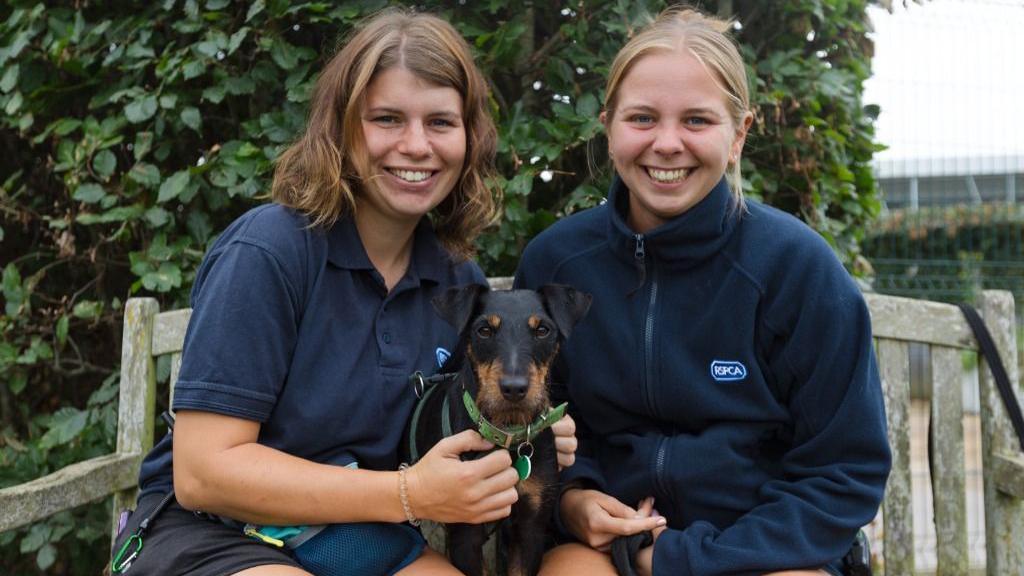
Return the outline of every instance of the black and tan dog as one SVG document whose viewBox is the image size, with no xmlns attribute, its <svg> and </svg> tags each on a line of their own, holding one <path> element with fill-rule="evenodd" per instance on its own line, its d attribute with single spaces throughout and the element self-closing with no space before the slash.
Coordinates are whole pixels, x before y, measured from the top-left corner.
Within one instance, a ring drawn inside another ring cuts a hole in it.
<svg viewBox="0 0 1024 576">
<path fill-rule="evenodd" d="M 501 449 L 509 450 L 521 479 L 517 486 L 519 498 L 508 518 L 500 524 L 500 541 L 507 556 L 508 575 L 535 575 L 542 559 L 546 525 L 551 517 L 557 481 L 557 462 L 551 425 L 563 415 L 565 406 L 550 407 L 548 372 L 562 342 L 589 308 L 591 297 L 566 286 L 550 285 L 534 290 L 490 291 L 486 286 L 472 285 L 453 288 L 432 301 L 439 315 L 454 326 L 461 334 L 458 346 L 439 374 L 427 379 L 417 373 L 412 379 L 421 398 L 407 432 L 407 459 L 414 461 L 442 438 L 472 428 Z M 448 555 L 455 567 L 469 576 L 483 574 L 483 545 L 488 535 L 484 525 L 452 524 L 447 526 Z"/>
</svg>

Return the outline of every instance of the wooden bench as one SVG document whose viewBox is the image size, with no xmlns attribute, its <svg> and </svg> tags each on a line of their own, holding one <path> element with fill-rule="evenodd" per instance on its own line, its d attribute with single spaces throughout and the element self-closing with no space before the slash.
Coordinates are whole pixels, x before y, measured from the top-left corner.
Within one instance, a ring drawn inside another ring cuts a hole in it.
<svg viewBox="0 0 1024 576">
<path fill-rule="evenodd" d="M 962 351 L 977 350 L 977 344 L 958 308 L 948 304 L 867 294 L 884 388 L 894 465 L 883 506 L 884 551 L 875 561 L 888 574 L 914 574 L 913 520 L 910 461 L 910 380 L 908 344 L 916 342 L 930 347 L 933 379 L 931 383 L 932 485 L 939 574 L 962 575 L 968 573 L 968 548 L 965 495 L 964 434 L 962 423 Z M 157 302 L 150 298 L 131 298 L 125 307 L 117 446 L 115 453 L 74 464 L 31 482 L 0 490 L 0 532 L 24 526 L 63 510 L 113 495 L 114 531 L 118 511 L 135 503 L 137 469 L 143 456 L 153 444 L 156 380 L 155 357 L 171 355 L 171 382 L 176 381 L 189 310 L 159 311 Z M 1024 459 L 988 369 L 979 367 L 987 573 L 1001 575 L 1024 574 Z M 1021 395 L 1018 373 L 1014 303 L 1009 292 L 985 291 L 977 306 L 992 332 L 1019 399 Z M 492 279 L 494 286 L 509 287 L 509 278 Z"/>
</svg>

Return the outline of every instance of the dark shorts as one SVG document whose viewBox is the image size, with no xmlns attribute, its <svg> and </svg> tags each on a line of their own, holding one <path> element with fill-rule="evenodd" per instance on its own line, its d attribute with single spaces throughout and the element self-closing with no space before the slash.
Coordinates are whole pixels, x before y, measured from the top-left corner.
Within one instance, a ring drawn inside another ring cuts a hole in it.
<svg viewBox="0 0 1024 576">
<path fill-rule="evenodd" d="M 240 529 L 228 526 L 215 519 L 183 509 L 177 502 L 172 502 L 151 522 L 143 537 L 143 546 L 138 556 L 123 574 L 127 576 L 227 576 L 252 567 L 264 565 L 284 565 L 301 568 L 288 551 L 258 541 L 243 535 Z M 164 494 L 150 494 L 141 499 L 136 510 L 115 542 L 114 551 L 118 551 L 131 534 L 135 532 L 139 524 L 162 499 Z"/>
</svg>

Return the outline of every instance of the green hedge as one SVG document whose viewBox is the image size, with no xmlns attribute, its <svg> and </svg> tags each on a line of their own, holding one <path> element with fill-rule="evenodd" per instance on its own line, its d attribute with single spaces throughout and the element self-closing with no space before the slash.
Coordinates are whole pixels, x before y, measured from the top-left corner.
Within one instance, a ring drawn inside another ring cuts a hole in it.
<svg viewBox="0 0 1024 576">
<path fill-rule="evenodd" d="M 314 74 L 356 20 L 386 4 L 382 1 L 335 2 L 188 0 L 39 3 L 15 0 L 0 5 L 0 261 L 4 305 L 0 320 L 0 486 L 11 485 L 112 448 L 121 308 L 130 295 L 155 295 L 165 308 L 185 305 L 197 264 L 216 233 L 266 193 L 274 159 L 302 127 Z M 617 48 L 663 1 L 591 0 L 566 3 L 486 0 L 425 3 L 425 8 L 450 18 L 475 48 L 480 64 L 493 80 L 493 104 L 501 135 L 499 163 L 506 210 L 501 225 L 481 239 L 479 260 L 489 274 L 511 274 L 524 243 L 558 217 L 600 201 L 610 176 L 598 117 L 604 76 Z M 704 9 L 736 15 L 754 92 L 756 119 L 743 165 L 752 195 L 800 215 L 828 239 L 851 269 L 858 270 L 860 238 L 879 205 L 868 163 L 875 148 L 871 123 L 877 111 L 860 105 L 861 84 L 870 71 L 864 0 L 703 1 Z M 99 505 L 0 536 L 0 562 L 12 574 L 96 574 L 108 547 Z"/>
</svg>

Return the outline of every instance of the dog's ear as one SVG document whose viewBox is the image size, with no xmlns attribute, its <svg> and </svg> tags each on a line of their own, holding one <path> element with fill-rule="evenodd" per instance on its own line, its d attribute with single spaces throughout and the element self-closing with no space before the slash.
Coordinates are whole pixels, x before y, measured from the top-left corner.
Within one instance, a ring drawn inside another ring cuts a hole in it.
<svg viewBox="0 0 1024 576">
<path fill-rule="evenodd" d="M 449 323 L 460 333 L 464 330 L 476 306 L 481 294 L 489 291 L 489 287 L 481 284 L 470 284 L 450 288 L 433 299 L 432 303 L 439 316 Z"/>
<path fill-rule="evenodd" d="M 568 286 L 555 284 L 547 284 L 538 289 L 548 313 L 554 321 L 563 337 L 567 338 L 570 334 L 573 327 L 585 316 L 591 304 L 592 296 Z"/>
</svg>

